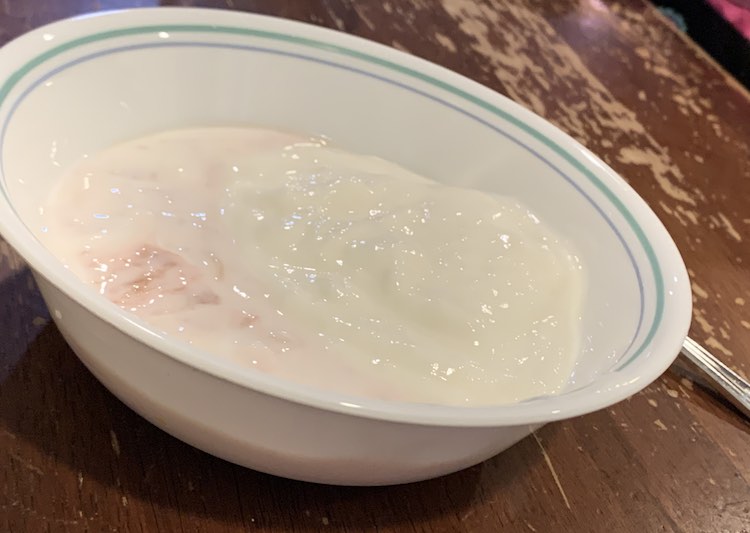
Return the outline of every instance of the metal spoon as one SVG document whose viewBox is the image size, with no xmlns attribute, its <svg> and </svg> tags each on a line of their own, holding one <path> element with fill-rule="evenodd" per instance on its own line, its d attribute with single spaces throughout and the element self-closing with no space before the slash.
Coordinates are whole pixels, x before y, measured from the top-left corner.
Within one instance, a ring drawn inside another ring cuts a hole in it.
<svg viewBox="0 0 750 533">
<path fill-rule="evenodd" d="M 715 391 L 730 402 L 748 418 L 750 418 L 750 383 L 725 365 L 694 340 L 688 337 L 684 342 L 681 350 L 682 354 L 701 370 L 710 381 Z"/>
</svg>

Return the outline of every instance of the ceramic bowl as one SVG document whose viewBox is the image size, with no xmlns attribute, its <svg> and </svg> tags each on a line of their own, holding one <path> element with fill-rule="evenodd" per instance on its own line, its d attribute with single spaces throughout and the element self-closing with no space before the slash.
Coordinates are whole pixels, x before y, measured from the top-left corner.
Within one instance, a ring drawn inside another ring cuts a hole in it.
<svg viewBox="0 0 750 533">
<path fill-rule="evenodd" d="M 674 359 L 687 332 L 692 310 L 688 276 L 675 244 L 649 207 L 614 171 L 566 134 L 504 97 L 462 76 L 404 53 L 345 34 L 285 20 L 226 11 L 168 8 L 153 8 L 100 14 L 62 21 L 28 33 L 0 49 L 0 232 L 30 265 L 59 330 L 92 373 L 121 400 L 163 430 L 207 452 L 254 469 L 296 479 L 337 484 L 372 485 L 401 483 L 439 476 L 481 462 L 517 442 L 539 425 L 601 409 L 632 395 L 658 377 Z M 385 402 L 315 390 L 224 361 L 156 333 L 76 279 L 38 241 L 40 205 L 66 166 L 114 143 L 161 130 L 210 125 L 252 125 L 326 136 L 343 148 L 379 156 L 439 181 L 517 196 L 575 246 L 586 265 L 587 286 L 582 315 L 582 346 L 568 389 L 557 396 L 537 398 L 513 405 L 474 408 Z"/>
</svg>

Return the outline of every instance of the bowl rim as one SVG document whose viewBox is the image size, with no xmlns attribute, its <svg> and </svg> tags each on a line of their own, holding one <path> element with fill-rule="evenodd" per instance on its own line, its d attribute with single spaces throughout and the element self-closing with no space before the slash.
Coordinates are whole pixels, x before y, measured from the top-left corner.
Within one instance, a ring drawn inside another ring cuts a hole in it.
<svg viewBox="0 0 750 533">
<path fill-rule="evenodd" d="M 252 369 L 244 369 L 149 329 L 148 325 L 101 297 L 74 276 L 37 240 L 15 212 L 6 194 L 0 194 L 0 232 L 36 272 L 77 303 L 122 332 L 175 361 L 235 385 L 299 404 L 355 416 L 398 422 L 427 425 L 487 427 L 545 422 L 580 415 L 606 407 L 636 393 L 659 376 L 677 356 L 690 324 L 692 305 L 689 280 L 684 263 L 675 244 L 655 214 L 628 184 L 607 165 L 572 138 L 542 118 L 505 97 L 457 73 L 401 51 L 348 34 L 300 22 L 261 15 L 224 10 L 200 8 L 151 7 L 101 12 L 65 19 L 36 29 L 15 39 L 0 49 L 0 79 L 8 80 L 0 88 L 0 109 L 15 83 L 24 76 L 24 67 L 16 68 L 19 62 L 27 66 L 57 50 L 93 42 L 93 36 L 108 34 L 121 38 L 136 34 L 132 28 L 151 31 L 173 31 L 180 25 L 193 31 L 230 29 L 234 32 L 269 38 L 282 36 L 287 40 L 374 63 L 454 90 L 474 101 L 511 116 L 537 133 L 537 137 L 563 148 L 568 157 L 599 179 L 625 217 L 631 218 L 641 230 L 649 260 L 673 278 L 672 295 L 664 300 L 662 312 L 666 320 L 644 342 L 644 350 L 613 372 L 578 390 L 507 405 L 465 407 L 388 401 L 343 395 L 307 386 Z M 61 45 L 48 45 L 47 51 L 29 60 L 23 49 L 33 42 L 38 47 L 40 37 L 62 34 L 69 40 Z M 657 287 L 657 296 L 668 289 Z M 14 61 L 15 54 L 23 59 Z"/>
</svg>

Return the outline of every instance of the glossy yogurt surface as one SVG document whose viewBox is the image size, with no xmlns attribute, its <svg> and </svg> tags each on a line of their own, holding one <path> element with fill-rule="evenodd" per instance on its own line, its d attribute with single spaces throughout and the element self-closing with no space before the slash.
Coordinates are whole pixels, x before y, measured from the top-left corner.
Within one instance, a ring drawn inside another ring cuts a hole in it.
<svg viewBox="0 0 750 533">
<path fill-rule="evenodd" d="M 583 288 L 582 265 L 567 244 L 515 199 L 439 184 L 379 158 L 355 154 L 332 147 L 324 140 L 253 128 L 208 128 L 165 132 L 125 143 L 85 158 L 65 174 L 43 208 L 42 242 L 78 276 L 110 300 L 144 319 L 152 328 L 221 357 L 304 384 L 341 393 L 385 399 L 459 405 L 503 404 L 561 391 L 569 379 L 580 343 L 579 319 Z"/>
</svg>

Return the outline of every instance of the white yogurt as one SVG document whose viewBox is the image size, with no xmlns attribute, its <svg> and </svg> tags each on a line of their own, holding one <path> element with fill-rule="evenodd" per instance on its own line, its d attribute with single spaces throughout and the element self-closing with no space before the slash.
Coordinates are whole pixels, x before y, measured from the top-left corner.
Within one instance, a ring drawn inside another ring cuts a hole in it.
<svg viewBox="0 0 750 533">
<path fill-rule="evenodd" d="M 446 186 L 414 174 L 382 159 L 345 152 L 318 141 L 261 129 L 214 128 L 166 132 L 113 147 L 80 162 L 65 175 L 45 206 L 43 242 L 76 274 L 118 305 L 137 314 L 154 328 L 222 357 L 304 384 L 336 392 L 394 400 L 463 405 L 502 404 L 560 391 L 568 381 L 579 345 L 579 313 L 583 292 L 581 265 L 562 240 L 517 201 L 469 189 Z"/>
</svg>

